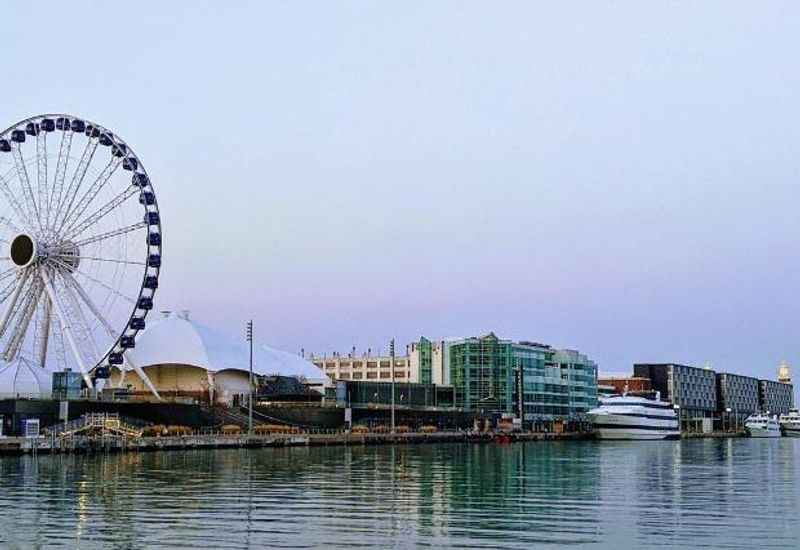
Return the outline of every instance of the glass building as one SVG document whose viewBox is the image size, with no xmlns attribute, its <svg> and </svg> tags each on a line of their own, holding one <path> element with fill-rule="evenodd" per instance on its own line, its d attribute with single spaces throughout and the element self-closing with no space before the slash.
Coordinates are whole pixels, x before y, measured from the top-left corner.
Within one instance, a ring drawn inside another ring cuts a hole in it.
<svg viewBox="0 0 800 550">
<path fill-rule="evenodd" d="M 513 358 L 516 375 L 515 401 L 524 421 L 531 422 L 560 419 L 571 420 L 578 419 L 597 404 L 597 365 L 582 354 L 573 350 L 556 350 L 546 345 L 529 342 L 520 342 L 512 345 Z"/>
<path fill-rule="evenodd" d="M 561 420 L 577 420 L 597 403 L 597 365 L 582 354 L 573 350 L 558 350 L 546 345 L 530 342 L 514 342 L 498 338 L 493 332 L 484 336 L 444 341 L 445 351 L 434 357 L 441 357 L 453 388 L 457 407 L 483 413 L 514 413 L 526 422 Z M 417 346 L 421 373 L 424 366 L 425 338 Z"/>
<path fill-rule="evenodd" d="M 512 357 L 512 343 L 506 340 L 502 340 L 492 333 L 483 336 L 469 338 L 449 342 L 447 356 L 449 364 L 450 381 L 455 390 L 456 407 L 486 413 L 512 413 L 512 396 L 511 392 L 513 384 Z"/>
</svg>

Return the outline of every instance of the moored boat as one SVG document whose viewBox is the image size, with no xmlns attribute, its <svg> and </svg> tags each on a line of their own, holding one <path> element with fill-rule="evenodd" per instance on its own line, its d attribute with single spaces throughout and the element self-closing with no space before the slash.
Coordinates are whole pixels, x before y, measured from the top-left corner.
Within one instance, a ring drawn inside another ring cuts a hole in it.
<svg viewBox="0 0 800 550">
<path fill-rule="evenodd" d="M 600 406 L 588 412 L 596 438 L 614 440 L 653 440 L 676 439 L 680 438 L 680 431 L 679 422 L 675 411 L 670 403 L 645 398 L 625 395 L 617 395 L 600 399 Z"/>
<path fill-rule="evenodd" d="M 781 415 L 779 422 L 784 435 L 790 437 L 800 437 L 800 411 L 797 409 L 791 409 L 788 413 Z"/>
<path fill-rule="evenodd" d="M 749 416 L 745 422 L 745 426 L 746 430 L 751 437 L 766 438 L 773 438 L 781 436 L 781 428 L 777 416 L 771 416 L 767 414 L 760 413 Z"/>
</svg>

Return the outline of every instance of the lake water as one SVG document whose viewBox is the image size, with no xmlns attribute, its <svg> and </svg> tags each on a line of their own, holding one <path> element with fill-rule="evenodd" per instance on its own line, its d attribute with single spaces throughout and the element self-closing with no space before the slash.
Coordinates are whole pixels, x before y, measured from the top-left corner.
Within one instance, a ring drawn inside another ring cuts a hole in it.
<svg viewBox="0 0 800 550">
<path fill-rule="evenodd" d="M 0 458 L 0 547 L 7 548 L 317 548 L 541 548 L 571 546 L 577 548 L 800 548 L 800 440 L 784 439 L 699 440 L 671 442 L 570 442 L 503 445 L 456 445 L 196 451 L 94 456 Z"/>
</svg>

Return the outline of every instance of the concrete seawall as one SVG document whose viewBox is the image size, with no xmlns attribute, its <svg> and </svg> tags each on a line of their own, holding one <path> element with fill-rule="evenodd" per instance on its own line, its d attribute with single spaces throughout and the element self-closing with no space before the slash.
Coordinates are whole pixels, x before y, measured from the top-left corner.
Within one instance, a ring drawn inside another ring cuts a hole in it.
<svg viewBox="0 0 800 550">
<path fill-rule="evenodd" d="M 143 452 L 163 450 L 287 447 L 375 445 L 395 444 L 400 445 L 446 443 L 496 443 L 503 444 L 521 441 L 542 441 L 587 439 L 589 434 L 543 434 L 539 433 L 497 434 L 458 432 L 441 432 L 426 434 L 417 433 L 397 434 L 380 434 L 376 433 L 360 434 L 343 433 L 325 434 L 224 435 L 202 435 L 126 438 L 113 436 L 57 438 L 53 437 L 27 438 L 7 438 L 0 441 L 0 453 L 5 455 L 116 452 Z"/>
</svg>

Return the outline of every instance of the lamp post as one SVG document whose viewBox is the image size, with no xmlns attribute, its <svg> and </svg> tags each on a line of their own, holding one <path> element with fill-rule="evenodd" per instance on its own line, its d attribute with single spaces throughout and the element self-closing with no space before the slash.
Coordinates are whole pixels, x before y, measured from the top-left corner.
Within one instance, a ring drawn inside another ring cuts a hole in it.
<svg viewBox="0 0 800 550">
<path fill-rule="evenodd" d="M 682 431 L 682 423 L 681 416 L 680 405 L 676 404 L 673 407 L 675 410 L 678 417 L 679 425 L 679 432 Z"/>
<path fill-rule="evenodd" d="M 248 411 L 248 435 L 252 435 L 253 429 L 253 321 L 251 320 L 247 322 L 246 329 L 246 338 L 249 344 L 249 388 Z"/>
<path fill-rule="evenodd" d="M 391 380 L 391 433 L 395 434 L 395 371 L 395 341 L 393 337 L 390 342 L 390 358 Z"/>
<path fill-rule="evenodd" d="M 730 408 L 726 408 L 726 414 L 728 421 L 728 430 L 726 431 L 731 431 L 731 416 L 732 409 Z"/>
</svg>

